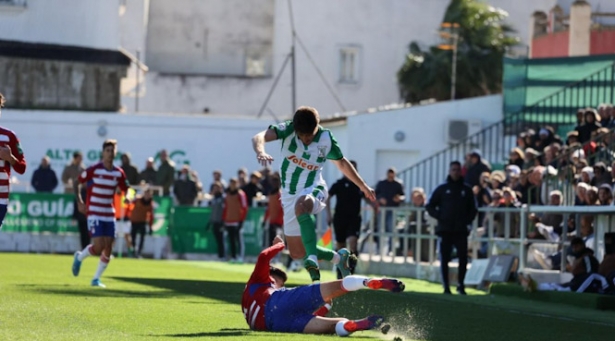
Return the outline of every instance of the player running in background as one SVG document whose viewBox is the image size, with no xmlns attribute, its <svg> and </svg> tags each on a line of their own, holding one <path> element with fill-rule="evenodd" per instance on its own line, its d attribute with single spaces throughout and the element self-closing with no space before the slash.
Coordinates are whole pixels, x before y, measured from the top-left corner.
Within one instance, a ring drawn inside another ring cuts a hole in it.
<svg viewBox="0 0 615 341">
<path fill-rule="evenodd" d="M 327 159 L 331 160 L 346 177 L 360 188 L 367 199 L 375 200 L 374 190 L 367 185 L 347 159 L 343 155 L 335 139 L 329 130 L 319 126 L 319 115 L 316 109 L 309 107 L 299 107 L 295 113 L 292 121 L 287 121 L 274 125 L 254 136 L 252 140 L 257 159 L 263 166 L 268 166 L 274 159 L 265 152 L 265 143 L 281 139 L 283 160 L 281 165 L 282 203 L 284 210 L 284 231 L 290 254 L 293 259 L 303 259 L 304 265 L 313 281 L 320 281 L 318 259 L 323 259 L 336 264 L 343 277 L 350 275 L 348 260 L 350 254 L 347 249 L 342 249 L 337 252 L 317 246 L 316 224 L 314 215 L 318 213 L 324 208 L 327 197 L 327 186 L 322 176 L 322 169 Z"/>
<path fill-rule="evenodd" d="M 87 216 L 88 227 L 92 236 L 92 243 L 80 251 L 75 252 L 72 270 L 74 276 L 78 276 L 82 262 L 86 258 L 91 255 L 100 256 L 99 264 L 91 283 L 92 286 L 105 287 L 100 281 L 100 277 L 107 267 L 111 257 L 114 240 L 116 236 L 115 211 L 113 204 L 114 194 L 117 188 L 128 193 L 129 186 L 125 174 L 121 168 L 113 165 L 117 150 L 117 140 L 107 140 L 103 143 L 102 156 L 102 162 L 87 168 L 78 178 L 79 183 L 76 187 L 75 193 L 78 204 L 78 209 Z M 87 205 L 81 196 L 81 187 L 87 182 Z"/>
<path fill-rule="evenodd" d="M 9 196 L 11 167 L 19 174 L 24 174 L 26 167 L 26 162 L 25 157 L 21 148 L 19 140 L 13 131 L 0 127 L 0 231 L 2 228 L 2 223 L 6 215 Z M 1 115 L 1 108 L 4 107 L 5 100 L 4 96 L 0 92 L 0 117 Z"/>
<path fill-rule="evenodd" d="M 320 316 L 315 311 L 322 312 L 322 306 L 334 298 L 365 288 L 376 290 L 382 289 L 397 293 L 402 292 L 405 287 L 404 283 L 396 279 L 372 278 L 354 275 L 348 276 L 341 280 L 296 287 L 290 289 L 283 287 L 287 277 L 285 272 L 280 269 L 270 266 L 271 259 L 284 249 L 284 244 L 280 236 L 275 236 L 274 245 L 261 252 L 258 258 L 253 272 L 244 290 L 242 300 L 242 309 L 247 323 L 252 330 L 314 334 L 331 334 L 335 333 L 340 336 L 346 336 L 356 331 L 378 328 L 385 321 L 382 316 L 373 315 L 360 320 L 349 320 L 345 318 L 331 318 Z"/>
</svg>

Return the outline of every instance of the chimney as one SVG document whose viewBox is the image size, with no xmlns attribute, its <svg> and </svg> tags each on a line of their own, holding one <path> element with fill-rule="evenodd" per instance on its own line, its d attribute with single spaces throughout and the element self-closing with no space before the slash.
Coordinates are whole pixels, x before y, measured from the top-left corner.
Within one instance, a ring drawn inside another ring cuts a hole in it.
<svg viewBox="0 0 615 341">
<path fill-rule="evenodd" d="M 570 13 L 569 40 L 569 56 L 586 56 L 590 54 L 590 40 L 591 18 L 591 6 L 584 0 L 577 0 L 572 5 Z"/>
</svg>

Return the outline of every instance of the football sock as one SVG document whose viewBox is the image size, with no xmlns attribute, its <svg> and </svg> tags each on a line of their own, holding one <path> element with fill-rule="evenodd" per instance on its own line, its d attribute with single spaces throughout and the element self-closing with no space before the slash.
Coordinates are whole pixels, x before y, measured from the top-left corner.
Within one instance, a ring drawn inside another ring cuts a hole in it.
<svg viewBox="0 0 615 341">
<path fill-rule="evenodd" d="M 365 283 L 369 280 L 369 278 L 364 276 L 352 275 L 344 278 L 343 277 L 342 284 L 342 289 L 346 290 L 347 291 L 355 291 L 366 287 Z"/>
<path fill-rule="evenodd" d="M 317 246 L 317 258 L 331 262 L 334 264 L 338 264 L 340 260 L 340 257 L 338 253 L 332 250 L 319 246 Z"/>
<path fill-rule="evenodd" d="M 335 327 L 336 334 L 339 336 L 346 336 L 350 335 L 350 332 L 345 329 L 344 326 L 350 320 L 345 320 L 337 323 Z"/>
<path fill-rule="evenodd" d="M 103 254 L 100 257 L 100 259 L 97 270 L 95 274 L 94 279 L 100 279 L 100 278 L 107 267 L 110 260 L 110 259 Z"/>
<path fill-rule="evenodd" d="M 85 247 L 78 256 L 79 261 L 82 261 L 89 256 L 93 254 L 90 251 L 90 250 L 93 246 L 90 244 Z"/>
<path fill-rule="evenodd" d="M 302 214 L 297 217 L 300 226 L 301 238 L 305 248 L 308 258 L 313 259 L 309 256 L 318 256 L 317 237 L 315 227 L 315 219 L 313 215 L 309 214 Z"/>
<path fill-rule="evenodd" d="M 329 312 L 332 307 L 332 301 L 330 305 L 330 303 L 326 303 L 317 310 L 314 313 L 315 316 L 319 316 L 324 317 Z"/>
</svg>

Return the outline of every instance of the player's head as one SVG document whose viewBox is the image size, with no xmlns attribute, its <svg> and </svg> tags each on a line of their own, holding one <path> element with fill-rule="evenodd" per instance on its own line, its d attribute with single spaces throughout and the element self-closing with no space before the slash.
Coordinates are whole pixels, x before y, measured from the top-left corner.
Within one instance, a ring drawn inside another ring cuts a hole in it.
<svg viewBox="0 0 615 341">
<path fill-rule="evenodd" d="M 143 190 L 143 198 L 147 199 L 145 200 L 150 200 L 152 198 L 153 194 L 152 190 L 149 186 L 145 186 Z"/>
<path fill-rule="evenodd" d="M 115 158 L 117 151 L 117 141 L 113 139 L 108 139 L 103 142 L 102 149 L 102 161 L 105 162 L 112 162 Z"/>
<path fill-rule="evenodd" d="M 585 249 L 585 243 L 582 238 L 578 237 L 574 237 L 571 241 L 571 245 L 572 253 L 577 255 Z"/>
<path fill-rule="evenodd" d="M 238 189 L 238 179 L 233 177 L 229 181 L 229 187 L 228 185 L 229 190 L 234 191 Z"/>
<path fill-rule="evenodd" d="M 270 270 L 269 272 L 270 276 L 274 279 L 276 289 L 277 288 L 282 288 L 287 280 L 287 274 L 282 269 L 272 266 L 270 266 Z"/>
<path fill-rule="evenodd" d="M 461 177 L 461 163 L 458 161 L 452 161 L 449 165 L 449 176 L 455 181 L 459 180 Z"/>
<path fill-rule="evenodd" d="M 297 136 L 305 145 L 309 145 L 312 141 L 318 130 L 319 120 L 319 116 L 318 112 L 315 108 L 304 106 L 300 106 L 296 111 L 293 118 L 293 124 L 295 132 Z"/>
</svg>

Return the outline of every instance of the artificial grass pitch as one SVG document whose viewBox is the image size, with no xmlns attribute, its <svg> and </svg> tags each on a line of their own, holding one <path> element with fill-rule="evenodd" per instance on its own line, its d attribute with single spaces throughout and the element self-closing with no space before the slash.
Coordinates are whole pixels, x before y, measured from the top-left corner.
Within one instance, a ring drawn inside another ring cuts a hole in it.
<svg viewBox="0 0 615 341">
<path fill-rule="evenodd" d="M 0 340 L 76 340 L 80 341 L 103 340 L 313 340 L 339 339 L 335 336 L 254 332 L 249 330 L 240 308 L 241 295 L 253 265 L 233 265 L 217 262 L 158 261 L 151 260 L 113 259 L 102 280 L 108 288 L 91 288 L 89 284 L 98 262 L 97 258 L 85 259 L 79 278 L 71 275 L 72 256 L 0 253 Z M 354 319 L 373 313 L 384 315 L 393 328 L 385 335 L 377 331 L 354 333 L 350 339 L 392 340 L 397 337 L 404 340 L 578 340 L 591 336 L 591 340 L 612 340 L 615 333 L 615 313 L 546 302 L 538 302 L 512 297 L 504 297 L 468 290 L 469 296 L 443 296 L 439 285 L 405 278 L 406 292 L 399 294 L 362 290 L 337 299 L 329 316 L 342 316 Z M 309 284 L 309 277 L 305 271 L 289 274 L 289 285 Z M 335 279 L 333 272 L 322 270 L 323 281 Z"/>
</svg>

